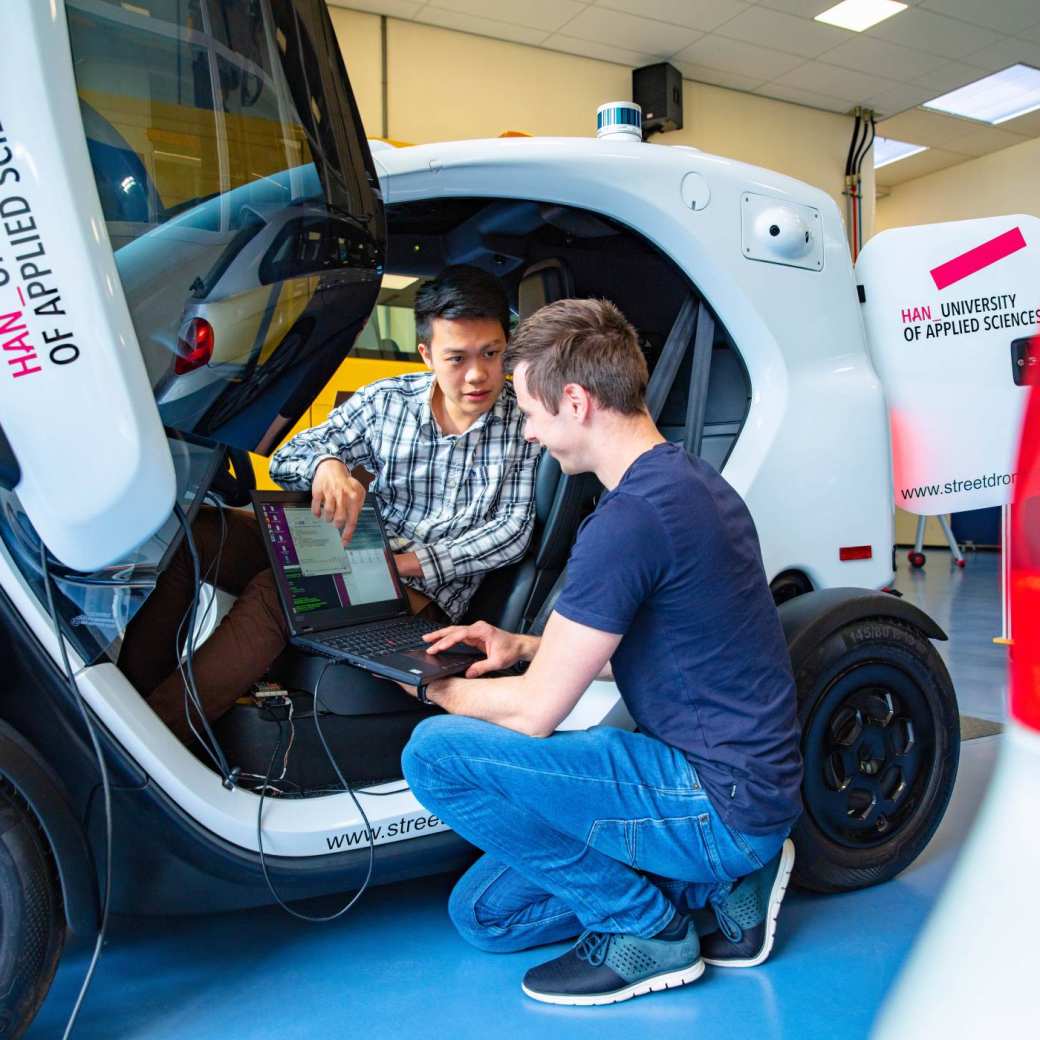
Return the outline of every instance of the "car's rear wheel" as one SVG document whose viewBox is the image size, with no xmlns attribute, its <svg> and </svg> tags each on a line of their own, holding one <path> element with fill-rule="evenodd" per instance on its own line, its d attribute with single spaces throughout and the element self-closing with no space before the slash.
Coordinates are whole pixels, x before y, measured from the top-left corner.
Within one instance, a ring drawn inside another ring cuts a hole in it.
<svg viewBox="0 0 1040 1040">
<path fill-rule="evenodd" d="M 16 1040 L 29 1025 L 46 996 L 55 973 L 64 941 L 65 925 L 60 893 L 48 847 L 30 810 L 10 787 L 0 782 L 0 999 L 0 1036 Z"/>
<path fill-rule="evenodd" d="M 805 770 L 803 785 L 804 812 L 793 833 L 797 851 L 794 880 L 806 888 L 829 892 L 855 889 L 886 881 L 905 869 L 923 850 L 941 820 L 953 789 L 959 757 L 959 717 L 954 690 L 944 663 L 926 635 L 911 625 L 889 618 L 872 618 L 847 623 L 794 663 Z"/>
</svg>

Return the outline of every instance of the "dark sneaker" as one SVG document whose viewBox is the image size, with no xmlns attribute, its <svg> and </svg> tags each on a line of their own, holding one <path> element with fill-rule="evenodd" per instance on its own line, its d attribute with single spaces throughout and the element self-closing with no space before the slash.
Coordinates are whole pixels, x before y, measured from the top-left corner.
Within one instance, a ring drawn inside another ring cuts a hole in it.
<svg viewBox="0 0 1040 1040">
<path fill-rule="evenodd" d="M 706 926 L 698 919 L 701 935 L 701 949 L 705 963 L 726 967 L 753 967 L 765 961 L 773 946 L 778 914 L 794 864 L 795 852 L 793 842 L 788 838 L 775 858 L 762 868 L 738 881 L 728 895 L 710 904 L 715 920 Z"/>
<path fill-rule="evenodd" d="M 705 969 L 701 959 L 697 932 L 688 918 L 684 934 L 676 939 L 641 938 L 625 934 L 585 932 L 571 949 L 561 956 L 529 970 L 523 978 L 522 988 L 527 995 L 539 1001 L 567 1005 L 600 1005 L 623 1001 L 635 996 L 684 985 L 699 978 Z"/>
</svg>

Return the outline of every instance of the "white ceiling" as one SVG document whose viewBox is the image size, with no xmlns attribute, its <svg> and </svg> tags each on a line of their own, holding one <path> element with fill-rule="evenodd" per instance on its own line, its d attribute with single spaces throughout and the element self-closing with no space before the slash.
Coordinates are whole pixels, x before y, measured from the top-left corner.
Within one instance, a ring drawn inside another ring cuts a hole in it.
<svg viewBox="0 0 1040 1040">
<path fill-rule="evenodd" d="M 837 0 L 573 0 L 327 0 L 337 5 L 637 67 L 668 59 L 687 78 L 841 113 L 861 104 L 891 118 L 879 123 L 879 133 L 929 146 L 930 151 L 878 171 L 878 184 L 889 185 L 1040 135 L 1040 116 L 1036 113 L 995 127 L 918 110 L 921 103 L 1016 62 L 1040 66 L 1040 0 L 909 0 L 911 8 L 860 34 L 813 21 L 813 17 L 832 6 Z"/>
</svg>

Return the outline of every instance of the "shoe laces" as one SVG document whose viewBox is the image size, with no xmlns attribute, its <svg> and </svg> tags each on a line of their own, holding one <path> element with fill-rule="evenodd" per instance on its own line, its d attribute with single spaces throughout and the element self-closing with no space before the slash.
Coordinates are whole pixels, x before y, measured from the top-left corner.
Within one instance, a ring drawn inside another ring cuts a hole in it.
<svg viewBox="0 0 1040 1040">
<path fill-rule="evenodd" d="M 732 916 L 727 911 L 724 899 L 712 896 L 709 901 L 721 931 L 730 942 L 737 943 L 743 938 L 743 930 Z"/>
<path fill-rule="evenodd" d="M 599 966 L 603 964 L 609 950 L 610 942 L 613 937 L 611 933 L 599 933 L 590 931 L 583 934 L 575 948 L 575 955 L 581 960 L 587 961 L 591 966 Z"/>
</svg>

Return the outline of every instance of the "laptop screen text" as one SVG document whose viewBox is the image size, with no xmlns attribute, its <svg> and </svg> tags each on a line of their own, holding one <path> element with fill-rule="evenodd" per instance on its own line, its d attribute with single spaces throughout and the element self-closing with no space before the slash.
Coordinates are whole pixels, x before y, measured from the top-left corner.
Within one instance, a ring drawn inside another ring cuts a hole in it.
<svg viewBox="0 0 1040 1040">
<path fill-rule="evenodd" d="M 273 567 L 290 613 L 303 621 L 309 615 L 319 615 L 324 622 L 332 618 L 324 612 L 345 610 L 344 621 L 355 612 L 350 609 L 401 599 L 402 594 L 389 550 L 384 543 L 374 505 L 366 503 L 360 513 L 355 531 L 349 544 L 343 548 L 339 532 L 333 524 L 313 515 L 309 505 L 266 501 L 260 507 L 269 542 Z"/>
</svg>

